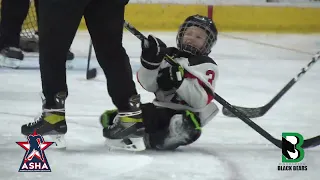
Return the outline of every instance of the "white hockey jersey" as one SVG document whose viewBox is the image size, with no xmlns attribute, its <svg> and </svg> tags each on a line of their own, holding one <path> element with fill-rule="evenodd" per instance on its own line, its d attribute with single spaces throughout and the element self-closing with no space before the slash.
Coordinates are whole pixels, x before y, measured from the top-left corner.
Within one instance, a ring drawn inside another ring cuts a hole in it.
<svg viewBox="0 0 320 180">
<path fill-rule="evenodd" d="M 201 126 L 203 126 L 215 116 L 219 111 L 217 106 L 212 102 L 214 93 L 215 84 L 218 77 L 218 69 L 216 64 L 210 57 L 204 56 L 194 56 L 196 57 L 184 58 L 186 57 L 175 58 L 175 61 L 181 65 L 185 70 L 184 79 L 180 87 L 176 90 L 164 91 L 159 88 L 157 82 L 158 71 L 171 65 L 165 61 L 162 62 L 159 68 L 152 70 L 146 69 L 142 65 L 137 73 L 137 77 L 138 81 L 145 90 L 155 93 L 156 98 L 153 102 L 154 105 L 168 108 L 178 110 L 189 110 L 193 112 L 197 112 L 201 120 Z"/>
</svg>

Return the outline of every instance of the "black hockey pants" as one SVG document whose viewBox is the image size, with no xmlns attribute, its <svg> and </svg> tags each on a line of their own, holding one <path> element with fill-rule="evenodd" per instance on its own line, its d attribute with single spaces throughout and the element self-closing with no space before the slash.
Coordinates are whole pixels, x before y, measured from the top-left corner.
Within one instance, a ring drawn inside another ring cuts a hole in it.
<svg viewBox="0 0 320 180">
<path fill-rule="evenodd" d="M 125 6 L 129 0 L 39 0 L 39 40 L 40 66 L 43 92 L 45 96 L 47 106 L 55 105 L 53 99 L 55 94 L 62 91 L 67 92 L 66 75 L 66 69 L 65 65 L 66 59 L 66 55 L 72 43 L 82 17 L 84 16 L 95 50 L 97 59 L 107 78 L 107 88 L 114 104 L 120 110 L 128 110 L 128 100 L 132 95 L 137 94 L 132 76 L 132 70 L 129 62 L 129 58 L 125 50 L 122 45 L 124 14 Z"/>
</svg>

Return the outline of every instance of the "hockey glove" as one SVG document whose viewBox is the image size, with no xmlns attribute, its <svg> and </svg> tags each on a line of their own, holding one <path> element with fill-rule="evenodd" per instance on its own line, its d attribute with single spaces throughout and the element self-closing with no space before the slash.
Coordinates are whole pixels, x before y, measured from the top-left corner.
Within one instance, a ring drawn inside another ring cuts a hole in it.
<svg viewBox="0 0 320 180">
<path fill-rule="evenodd" d="M 161 90 L 168 91 L 174 89 L 178 89 L 182 83 L 184 79 L 184 68 L 181 66 L 171 66 L 160 70 L 158 75 L 157 80 L 158 85 Z"/>
<path fill-rule="evenodd" d="M 156 69 L 159 67 L 165 54 L 164 51 L 166 48 L 166 44 L 159 39 L 151 35 L 149 35 L 147 40 L 142 41 L 141 45 L 142 49 L 141 58 L 141 64 L 146 68 L 151 70 Z"/>
</svg>

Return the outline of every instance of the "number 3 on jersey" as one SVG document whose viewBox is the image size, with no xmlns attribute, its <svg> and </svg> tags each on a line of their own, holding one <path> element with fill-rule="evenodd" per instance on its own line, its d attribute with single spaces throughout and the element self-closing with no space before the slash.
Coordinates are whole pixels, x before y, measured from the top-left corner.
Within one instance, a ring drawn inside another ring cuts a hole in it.
<svg viewBox="0 0 320 180">
<path fill-rule="evenodd" d="M 206 75 L 209 76 L 208 82 L 212 85 L 213 79 L 214 81 L 215 74 L 213 70 L 208 70 L 207 72 L 206 70 Z"/>
</svg>

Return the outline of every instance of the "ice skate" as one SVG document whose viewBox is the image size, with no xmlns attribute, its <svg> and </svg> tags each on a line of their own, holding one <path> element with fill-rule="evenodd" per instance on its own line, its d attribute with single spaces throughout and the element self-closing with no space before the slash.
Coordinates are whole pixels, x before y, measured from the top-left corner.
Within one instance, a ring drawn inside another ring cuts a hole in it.
<svg viewBox="0 0 320 180">
<path fill-rule="evenodd" d="M 140 108 L 140 96 L 137 95 L 130 98 L 130 109 L 125 112 L 119 112 L 115 110 L 108 110 L 103 113 L 100 117 L 100 122 L 103 127 L 103 135 L 106 139 L 107 145 L 115 149 L 124 149 L 132 151 L 141 151 L 146 149 L 145 145 L 143 141 L 144 132 L 144 128 L 142 120 L 142 112 Z"/>
<path fill-rule="evenodd" d="M 20 67 L 20 64 L 23 59 L 24 59 L 24 55 L 20 49 L 19 48 L 11 47 L 6 47 L 0 51 L 0 67 L 5 67 L 12 68 L 16 69 Z"/>
<path fill-rule="evenodd" d="M 64 137 L 67 131 L 67 126 L 65 116 L 65 104 L 66 94 L 64 93 L 58 93 L 55 97 L 55 106 L 50 108 L 46 108 L 45 101 L 43 97 L 43 107 L 41 116 L 35 119 L 35 121 L 27 124 L 22 125 L 21 130 L 22 134 L 27 136 L 31 134 L 35 131 L 39 134 L 43 136 L 49 136 L 49 139 L 46 140 L 49 141 L 55 142 L 56 147 L 59 148 L 65 148 L 66 146 L 65 142 Z"/>
</svg>

